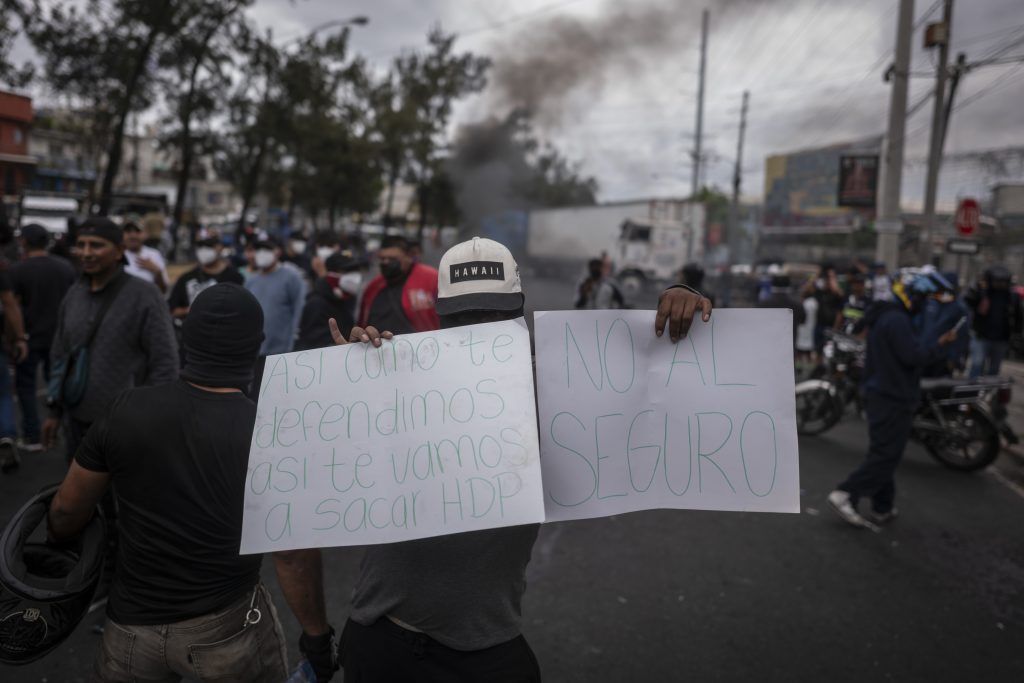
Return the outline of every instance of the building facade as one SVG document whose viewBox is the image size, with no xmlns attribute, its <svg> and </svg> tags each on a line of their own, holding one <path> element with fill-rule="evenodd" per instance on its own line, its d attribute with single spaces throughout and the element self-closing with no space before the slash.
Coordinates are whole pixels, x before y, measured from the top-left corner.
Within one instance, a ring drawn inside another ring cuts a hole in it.
<svg viewBox="0 0 1024 683">
<path fill-rule="evenodd" d="M 0 91 L 0 182 L 5 202 L 16 201 L 17 197 L 30 181 L 35 167 L 35 161 L 29 152 L 29 139 L 33 118 L 32 100 L 28 97 L 8 92 Z"/>
</svg>

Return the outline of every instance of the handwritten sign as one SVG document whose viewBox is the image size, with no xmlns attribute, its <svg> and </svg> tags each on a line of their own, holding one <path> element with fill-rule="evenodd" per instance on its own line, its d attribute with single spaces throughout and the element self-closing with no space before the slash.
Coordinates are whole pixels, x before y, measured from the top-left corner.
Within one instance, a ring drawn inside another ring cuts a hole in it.
<svg viewBox="0 0 1024 683">
<path fill-rule="evenodd" d="M 660 508 L 787 512 L 799 512 L 799 481 L 795 410 L 791 312 L 787 310 L 715 310 L 710 323 L 695 321 L 688 336 L 675 344 L 654 335 L 654 311 L 599 311 L 537 312 L 535 319 L 540 432 L 546 520 L 553 521 L 599 517 L 631 511 Z"/>
<path fill-rule="evenodd" d="M 524 319 L 400 336 L 378 348 L 363 343 L 267 357 L 247 472 L 241 553 L 245 554 L 297 548 L 372 544 L 544 521 L 530 341 Z"/>
</svg>

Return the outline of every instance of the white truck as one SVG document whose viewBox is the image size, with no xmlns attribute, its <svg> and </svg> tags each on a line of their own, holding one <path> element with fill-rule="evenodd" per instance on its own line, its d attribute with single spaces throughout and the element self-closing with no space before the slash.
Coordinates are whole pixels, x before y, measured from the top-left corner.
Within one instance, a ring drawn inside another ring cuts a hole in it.
<svg viewBox="0 0 1024 683">
<path fill-rule="evenodd" d="M 582 272 L 582 265 L 588 260 L 606 255 L 612 260 L 615 274 L 625 289 L 635 291 L 646 284 L 672 280 L 687 262 L 703 260 L 705 215 L 703 203 L 680 200 L 643 200 L 580 207 L 534 210 L 527 214 L 526 247 L 527 265 L 545 274 L 577 278 Z"/>
<path fill-rule="evenodd" d="M 54 236 L 64 235 L 68 230 L 68 219 L 81 217 L 81 200 L 70 196 L 42 195 L 24 194 L 21 198 L 19 204 L 19 225 L 23 226 L 33 223 L 42 225 Z"/>
</svg>

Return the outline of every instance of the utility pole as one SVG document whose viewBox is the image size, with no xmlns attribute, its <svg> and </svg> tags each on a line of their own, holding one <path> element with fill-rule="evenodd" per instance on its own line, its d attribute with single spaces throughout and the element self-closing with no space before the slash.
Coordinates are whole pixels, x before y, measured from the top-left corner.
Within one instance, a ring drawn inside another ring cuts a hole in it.
<svg viewBox="0 0 1024 683">
<path fill-rule="evenodd" d="M 739 212 L 740 192 L 742 176 L 742 157 L 749 97 L 749 91 L 743 91 L 737 150 L 733 179 L 733 194 L 730 208 L 728 241 L 730 252 L 730 261 L 735 263 L 737 259 L 739 243 Z"/>
<path fill-rule="evenodd" d="M 944 143 L 948 129 L 956 93 L 962 75 L 966 73 L 968 69 L 966 61 L 966 54 L 962 52 L 958 53 L 956 62 L 950 74 L 950 92 L 945 104 L 943 118 L 941 147 L 944 151 Z"/>
<path fill-rule="evenodd" d="M 932 244 L 935 220 L 935 208 L 938 178 L 940 171 L 945 133 L 945 91 L 948 74 L 948 64 L 953 4 L 953 0 L 944 0 L 943 18 L 942 23 L 929 25 L 926 30 L 926 47 L 939 46 L 939 63 L 937 69 L 931 134 L 925 192 L 920 249 L 923 263 L 931 263 L 933 248 Z"/>
<path fill-rule="evenodd" d="M 700 174 L 702 147 L 703 110 L 704 102 L 705 74 L 706 53 L 708 32 L 709 12 L 705 8 L 702 12 L 702 24 L 698 92 L 695 137 L 695 143 L 694 147 L 691 196 L 695 198 L 700 189 Z"/>
<path fill-rule="evenodd" d="M 876 224 L 878 236 L 876 247 L 876 260 L 884 263 L 892 271 L 899 267 L 899 249 L 900 235 L 903 229 L 900 202 L 908 89 L 908 81 L 914 5 L 913 0 L 900 0 L 896 33 L 895 60 L 890 72 L 892 79 L 886 151 L 884 162 L 884 184 L 880 209 Z"/>
</svg>

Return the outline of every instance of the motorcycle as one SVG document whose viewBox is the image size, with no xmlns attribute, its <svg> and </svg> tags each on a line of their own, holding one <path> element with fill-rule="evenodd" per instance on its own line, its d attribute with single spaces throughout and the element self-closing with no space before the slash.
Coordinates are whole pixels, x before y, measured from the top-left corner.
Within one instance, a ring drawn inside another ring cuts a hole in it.
<svg viewBox="0 0 1024 683">
<path fill-rule="evenodd" d="M 865 345 L 863 341 L 851 335 L 836 331 L 826 331 L 827 339 L 822 352 L 823 361 L 811 371 L 810 378 L 796 385 L 797 428 L 799 434 L 812 435 L 823 433 L 840 421 L 851 403 L 860 412 L 863 406 L 859 387 L 863 376 L 865 353 Z"/>
<path fill-rule="evenodd" d="M 913 419 L 912 437 L 923 445 L 932 456 L 945 466 L 962 471 L 973 471 L 985 468 L 994 461 L 1000 452 L 1002 438 L 1012 445 L 1018 443 L 1019 439 L 1007 422 L 1007 407 L 1012 396 L 1012 379 L 992 376 L 969 380 L 946 378 L 921 380 L 922 399 Z"/>
<path fill-rule="evenodd" d="M 931 456 L 949 468 L 962 471 L 973 471 L 985 468 L 995 460 L 1000 452 L 1002 439 L 1013 445 L 1020 441 L 1007 421 L 1007 407 L 1012 397 L 1012 379 L 1003 377 L 983 377 L 971 380 L 946 378 L 921 380 L 921 400 L 913 416 L 911 438 L 922 444 Z M 812 379 L 797 384 L 797 432 L 803 435 L 820 434 L 838 423 L 843 414 L 845 405 L 836 386 L 828 379 Z"/>
</svg>

